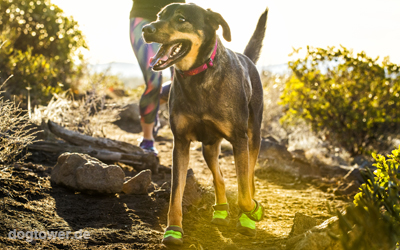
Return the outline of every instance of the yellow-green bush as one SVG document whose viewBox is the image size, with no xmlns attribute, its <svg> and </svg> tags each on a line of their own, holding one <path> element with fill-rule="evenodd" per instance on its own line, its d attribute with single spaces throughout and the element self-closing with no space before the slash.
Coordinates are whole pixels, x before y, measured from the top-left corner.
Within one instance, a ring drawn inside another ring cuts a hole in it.
<svg viewBox="0 0 400 250">
<path fill-rule="evenodd" d="M 399 194 L 400 188 L 400 146 L 398 150 L 393 150 L 391 155 L 386 158 L 384 156 L 373 154 L 376 164 L 377 170 L 373 173 L 368 169 L 364 176 L 366 181 L 361 187 L 359 193 L 355 196 L 354 201 L 355 206 L 347 207 L 347 212 L 344 216 L 339 213 L 339 223 L 340 233 L 339 237 L 343 245 L 346 250 L 378 250 L 383 249 L 392 250 L 396 249 L 396 245 L 400 240 L 400 198 Z"/>
<path fill-rule="evenodd" d="M 64 16 L 63 11 L 48 0 L 31 1 L 29 0 L 1 0 L 0 5 L 0 44 L 4 44 L 0 52 L 0 82 L 4 81 L 9 75 L 13 74 L 14 76 L 8 83 L 5 89 L 9 94 L 15 95 L 22 99 L 26 92 L 26 87 L 30 86 L 32 89 L 31 93 L 35 103 L 44 103 L 51 99 L 51 93 L 58 92 L 67 88 L 73 78 L 80 74 L 81 67 L 78 61 L 82 60 L 82 55 L 79 54 L 79 48 L 87 48 L 82 33 L 78 28 L 78 24 L 72 18 Z"/>
<path fill-rule="evenodd" d="M 353 55 L 352 51 L 343 47 L 339 49 L 332 47 L 325 49 L 307 47 L 307 54 L 305 58 L 289 62 L 289 66 L 293 72 L 292 76 L 286 84 L 285 89 L 281 97 L 281 103 L 287 107 L 287 111 L 281 122 L 290 124 L 299 119 L 303 119 L 311 125 L 314 131 L 324 133 L 326 137 L 332 144 L 343 147 L 353 155 L 364 153 L 378 143 L 383 144 L 387 136 L 399 130 L 400 114 L 400 66 L 393 64 L 386 57 L 380 64 L 377 59 L 372 59 L 363 52 Z"/>
</svg>

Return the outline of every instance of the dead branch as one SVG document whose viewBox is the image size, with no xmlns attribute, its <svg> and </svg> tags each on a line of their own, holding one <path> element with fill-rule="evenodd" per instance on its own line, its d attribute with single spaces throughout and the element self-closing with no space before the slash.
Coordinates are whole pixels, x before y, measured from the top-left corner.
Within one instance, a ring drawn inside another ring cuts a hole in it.
<svg viewBox="0 0 400 250">
<path fill-rule="evenodd" d="M 66 141 L 64 142 L 58 142 L 42 141 L 34 143 L 27 148 L 30 150 L 41 151 L 53 153 L 59 155 L 66 152 L 71 152 L 87 154 L 102 161 L 111 162 L 121 162 L 133 166 L 136 170 L 140 171 L 144 169 L 151 169 L 153 173 L 157 173 L 159 164 L 157 158 L 154 154 L 143 151 L 140 147 L 124 142 L 103 138 L 93 137 L 79 133 L 79 132 L 69 130 L 49 120 L 48 123 L 49 130 L 55 135 Z"/>
</svg>

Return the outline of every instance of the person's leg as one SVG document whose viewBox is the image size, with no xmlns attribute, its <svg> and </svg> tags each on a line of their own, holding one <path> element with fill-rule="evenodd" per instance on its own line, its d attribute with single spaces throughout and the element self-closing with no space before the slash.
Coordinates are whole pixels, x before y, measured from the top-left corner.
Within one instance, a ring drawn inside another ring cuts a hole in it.
<svg viewBox="0 0 400 250">
<path fill-rule="evenodd" d="M 169 94 L 171 85 L 171 81 L 168 81 L 162 84 L 160 99 L 160 104 L 164 104 L 164 103 L 168 102 Z"/>
<path fill-rule="evenodd" d="M 132 47 L 136 56 L 143 74 L 146 86 L 146 88 L 141 98 L 139 103 L 144 142 L 147 141 L 143 147 L 156 153 L 153 143 L 154 139 L 153 135 L 153 131 L 156 120 L 157 113 L 159 108 L 162 77 L 162 72 L 154 72 L 149 65 L 150 58 L 155 55 L 159 45 L 154 43 L 150 44 L 145 43 L 142 37 L 142 27 L 150 22 L 141 18 L 132 18 L 130 21 L 130 36 Z"/>
</svg>

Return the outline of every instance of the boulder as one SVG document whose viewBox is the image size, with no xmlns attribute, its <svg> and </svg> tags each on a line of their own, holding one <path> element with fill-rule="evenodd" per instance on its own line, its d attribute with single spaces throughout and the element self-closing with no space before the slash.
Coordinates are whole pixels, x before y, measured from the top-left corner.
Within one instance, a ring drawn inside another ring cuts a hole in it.
<svg viewBox="0 0 400 250">
<path fill-rule="evenodd" d="M 183 200 L 182 204 L 185 208 L 191 205 L 197 205 L 201 202 L 202 196 L 202 192 L 197 180 L 192 169 L 187 170 L 187 176 L 185 188 L 183 196 Z M 157 197 L 164 198 L 168 200 L 169 200 L 171 191 L 171 182 L 166 182 L 161 185 L 160 189 L 154 191 Z"/>
<path fill-rule="evenodd" d="M 327 250 L 343 250 L 341 243 L 328 235 L 331 233 L 337 234 L 338 230 L 338 217 L 333 217 L 325 221 L 320 224 L 310 228 L 309 227 L 313 224 L 320 220 L 314 219 L 311 217 L 300 214 L 296 214 L 293 227 L 288 239 L 286 243 L 286 250 L 318 250 L 322 249 Z M 293 228 L 297 228 L 295 233 Z"/>
<path fill-rule="evenodd" d="M 148 192 L 148 188 L 151 183 L 151 178 L 152 174 L 151 170 L 147 169 L 140 172 L 136 175 L 130 179 L 124 182 L 123 185 L 122 191 L 126 194 L 147 194 Z"/>
<path fill-rule="evenodd" d="M 119 114 L 120 119 L 115 122 L 114 123 L 122 129 L 133 133 L 138 133 L 142 131 L 142 129 L 140 123 L 140 116 L 139 107 L 138 103 L 130 103 L 132 104 L 125 105 L 122 109 L 122 110 Z"/>
<path fill-rule="evenodd" d="M 124 172 L 119 166 L 113 165 L 108 165 L 101 162 L 97 159 L 85 154 L 73 153 L 65 153 L 59 156 L 56 166 L 53 169 L 51 175 L 51 181 L 59 185 L 62 185 L 77 191 L 93 193 L 104 193 L 108 194 L 121 192 L 125 176 Z"/>
<path fill-rule="evenodd" d="M 121 120 L 128 122 L 139 123 L 140 123 L 140 116 L 139 107 L 138 103 L 132 103 L 123 107 L 123 111 L 119 114 Z"/>
<path fill-rule="evenodd" d="M 198 205 L 200 202 L 202 198 L 202 193 L 200 187 L 192 169 L 189 169 L 187 172 L 186 184 L 183 196 L 183 200 L 182 205 L 185 206 L 194 205 Z"/>
<path fill-rule="evenodd" d="M 304 233 L 314 227 L 318 225 L 321 221 L 312 217 L 305 215 L 301 213 L 297 212 L 295 215 L 294 220 L 294 222 L 290 233 L 289 234 L 290 237 L 298 235 Z"/>
<path fill-rule="evenodd" d="M 261 142 L 261 145 L 259 154 L 259 158 L 263 159 L 267 159 L 279 161 L 286 160 L 286 161 L 292 159 L 292 155 L 287 149 L 285 145 L 282 145 L 272 138 L 268 137 L 269 138 L 263 138 Z"/>
</svg>

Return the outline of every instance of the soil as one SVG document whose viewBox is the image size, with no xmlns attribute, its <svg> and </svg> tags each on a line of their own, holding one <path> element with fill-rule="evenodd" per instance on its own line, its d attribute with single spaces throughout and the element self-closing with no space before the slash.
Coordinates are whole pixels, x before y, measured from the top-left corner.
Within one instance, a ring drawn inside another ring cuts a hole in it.
<svg viewBox="0 0 400 250">
<path fill-rule="evenodd" d="M 20 165 L 6 166 L 0 172 L 0 249 L 167 249 L 160 243 L 166 226 L 169 197 L 152 191 L 147 195 L 90 195 L 72 191 L 54 184 L 50 182 L 50 174 L 54 163 L 49 162 L 48 158 L 38 155 L 33 161 Z M 337 209 L 343 208 L 348 202 L 336 198 L 331 192 L 325 192 L 314 185 L 288 176 L 266 170 L 265 166 L 256 166 L 256 199 L 262 203 L 266 210 L 265 218 L 257 224 L 258 231 L 256 237 L 249 237 L 237 234 L 234 220 L 226 227 L 219 227 L 210 223 L 214 201 L 212 176 L 206 165 L 202 156 L 200 143 L 192 143 L 190 165 L 203 191 L 202 203 L 184 209 L 183 226 L 185 233 L 183 246 L 177 249 L 267 249 L 272 250 L 285 249 L 285 244 L 293 223 L 294 214 L 298 212 L 323 220 L 332 217 Z M 228 199 L 231 207 L 231 217 L 235 218 L 238 213 L 237 200 L 237 184 L 232 152 L 228 147 L 224 147 L 219 159 L 226 183 Z M 65 239 L 34 239 L 29 242 L 25 239 L 13 239 L 8 236 L 14 230 L 19 231 L 69 231 L 83 237 Z M 159 152 L 160 164 L 170 168 L 172 160 L 172 135 L 168 128 L 163 128 L 159 133 L 156 145 Z M 137 144 L 140 134 L 129 133 L 111 125 L 105 131 L 109 138 Z M 168 172 L 161 171 L 158 175 L 153 175 L 153 181 L 158 187 L 172 178 Z M 121 164 L 127 176 L 132 176 L 136 173 L 132 167 Z M 80 233 L 88 231 L 90 236 L 84 238 Z M 44 161 L 39 165 L 38 160 Z"/>
</svg>

